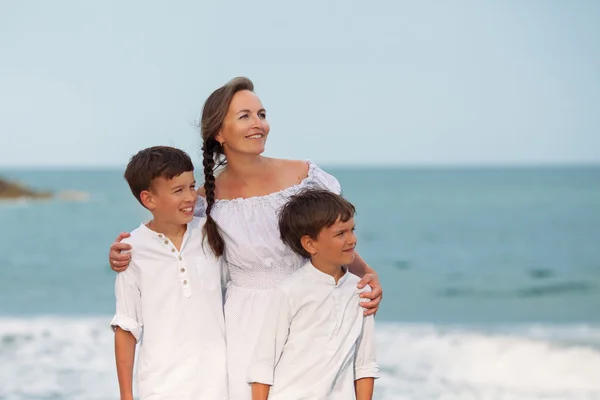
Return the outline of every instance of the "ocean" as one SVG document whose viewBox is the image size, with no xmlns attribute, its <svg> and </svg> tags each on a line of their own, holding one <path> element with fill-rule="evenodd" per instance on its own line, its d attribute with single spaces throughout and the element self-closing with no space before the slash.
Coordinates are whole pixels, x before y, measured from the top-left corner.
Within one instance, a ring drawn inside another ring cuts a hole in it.
<svg viewBox="0 0 600 400">
<path fill-rule="evenodd" d="M 600 167 L 482 168 L 324 168 L 340 180 L 345 196 L 355 204 L 359 252 L 378 272 L 384 288 L 384 298 L 377 319 L 377 342 L 382 376 L 376 383 L 376 400 L 474 399 L 506 400 L 568 399 L 600 399 Z M 49 399 L 118 400 L 112 333 L 107 325 L 114 310 L 114 274 L 109 268 L 107 258 L 109 245 L 120 232 L 134 229 L 147 215 L 130 193 L 120 170 L 19 170 L 3 169 L 0 176 L 64 194 L 51 201 L 2 201 L 0 210 L 0 400 Z"/>
</svg>

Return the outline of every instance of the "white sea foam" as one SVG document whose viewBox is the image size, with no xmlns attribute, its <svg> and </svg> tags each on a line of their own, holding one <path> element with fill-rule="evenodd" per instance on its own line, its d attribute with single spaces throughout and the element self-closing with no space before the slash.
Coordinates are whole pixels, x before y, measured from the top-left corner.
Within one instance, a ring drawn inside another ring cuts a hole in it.
<svg viewBox="0 0 600 400">
<path fill-rule="evenodd" d="M 600 349 L 600 327 L 580 326 L 553 327 L 547 326 L 500 328 L 496 333 L 472 328 L 450 328 L 428 325 L 378 323 L 377 341 L 382 377 L 376 383 L 376 399 L 384 400 L 471 399 L 529 400 L 542 399 L 600 399 Z M 106 326 L 110 317 L 39 317 L 30 319 L 14 318 L 0 318 L 0 400 L 44 399 L 110 400 L 118 397 L 111 330 Z"/>
<path fill-rule="evenodd" d="M 384 372 L 381 381 L 382 399 L 508 399 L 512 400 L 529 399 L 600 399 L 600 352 L 596 346 L 600 335 L 600 328 L 564 327 L 546 327 L 516 328 L 510 334 L 505 327 L 500 334 L 460 328 L 453 329 L 419 325 L 381 325 L 378 334 L 379 360 Z M 553 331 L 557 333 L 555 341 Z"/>
</svg>

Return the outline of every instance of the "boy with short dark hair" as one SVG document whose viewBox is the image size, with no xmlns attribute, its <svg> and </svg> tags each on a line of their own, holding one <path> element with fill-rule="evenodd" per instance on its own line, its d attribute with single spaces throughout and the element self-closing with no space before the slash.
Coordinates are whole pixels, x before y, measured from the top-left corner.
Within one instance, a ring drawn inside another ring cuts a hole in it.
<svg viewBox="0 0 600 400">
<path fill-rule="evenodd" d="M 192 162 L 186 152 L 170 147 L 158 146 L 142 150 L 131 158 L 124 175 L 135 197 L 153 216 L 152 220 L 141 224 L 124 242 L 133 245 L 130 267 L 117 275 L 115 286 L 116 313 L 110 324 L 115 332 L 115 352 L 121 400 L 133 400 L 132 384 L 136 342 L 140 342 L 137 370 L 137 385 L 141 400 L 175 399 L 180 400 L 213 399 L 228 400 L 225 344 L 220 261 L 212 256 L 209 249 L 203 247 L 202 230 L 204 219 L 193 217 L 197 196 Z"/>
<path fill-rule="evenodd" d="M 349 272 L 345 266 L 353 261 L 356 242 L 354 219 L 355 207 L 340 196 L 326 190 L 310 190 L 294 195 L 283 208 L 279 217 L 279 227 L 282 241 L 299 254 L 310 259 L 305 266 L 290 276 L 275 290 L 261 330 L 249 371 L 248 382 L 252 384 L 252 400 L 320 399 L 341 400 L 372 400 L 374 381 L 379 371 L 375 355 L 373 316 L 363 317 L 359 294 L 371 288 L 355 289 L 360 279 Z"/>
</svg>

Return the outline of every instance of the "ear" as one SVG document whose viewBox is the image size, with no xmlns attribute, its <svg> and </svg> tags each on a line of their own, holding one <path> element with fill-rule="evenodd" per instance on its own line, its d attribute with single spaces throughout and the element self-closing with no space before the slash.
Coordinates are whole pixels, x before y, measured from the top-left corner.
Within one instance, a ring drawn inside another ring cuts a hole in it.
<svg viewBox="0 0 600 400">
<path fill-rule="evenodd" d="M 142 203 L 147 209 L 151 211 L 155 209 L 156 207 L 155 200 L 151 192 L 146 190 L 145 190 L 140 193 L 140 199 Z"/>
<path fill-rule="evenodd" d="M 303 247 L 307 252 L 313 256 L 317 254 L 317 245 L 316 241 L 309 236 L 305 235 L 301 237 L 301 243 Z"/>
<path fill-rule="evenodd" d="M 225 142 L 220 132 L 216 135 L 215 136 L 215 140 L 222 146 L 223 146 Z"/>
</svg>

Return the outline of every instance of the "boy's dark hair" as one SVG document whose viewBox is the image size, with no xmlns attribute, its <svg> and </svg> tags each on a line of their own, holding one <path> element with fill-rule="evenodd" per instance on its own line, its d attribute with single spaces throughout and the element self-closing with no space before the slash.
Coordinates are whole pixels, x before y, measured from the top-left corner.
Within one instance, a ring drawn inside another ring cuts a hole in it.
<svg viewBox="0 0 600 400">
<path fill-rule="evenodd" d="M 124 177 L 128 183 L 133 194 L 139 202 L 143 205 L 140 197 L 141 191 L 150 190 L 154 179 L 160 177 L 167 179 L 171 179 L 185 172 L 189 172 L 194 170 L 193 164 L 188 154 L 181 150 L 172 147 L 164 146 L 156 146 L 141 150 L 131 158 L 125 170 Z"/>
<path fill-rule="evenodd" d="M 281 240 L 296 253 L 306 258 L 310 258 L 310 254 L 304 249 L 301 242 L 301 238 L 306 235 L 316 240 L 322 229 L 332 226 L 339 219 L 343 222 L 350 220 L 355 214 L 355 207 L 349 202 L 341 196 L 326 190 L 310 189 L 301 192 L 291 197 L 287 203 L 283 206 L 279 215 L 279 227 Z"/>
</svg>

